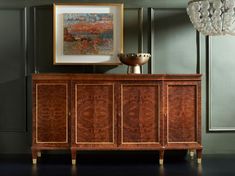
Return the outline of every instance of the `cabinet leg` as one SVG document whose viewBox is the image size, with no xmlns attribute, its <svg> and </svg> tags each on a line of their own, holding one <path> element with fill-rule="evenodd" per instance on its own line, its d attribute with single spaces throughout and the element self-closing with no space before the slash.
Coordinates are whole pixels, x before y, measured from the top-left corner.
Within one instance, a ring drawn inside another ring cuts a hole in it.
<svg viewBox="0 0 235 176">
<path fill-rule="evenodd" d="M 202 160 L 202 149 L 198 149 L 197 152 L 197 163 L 200 164 L 201 164 Z"/>
<path fill-rule="evenodd" d="M 195 151 L 192 149 L 190 149 L 189 152 L 190 158 L 193 159 L 194 159 Z"/>
<path fill-rule="evenodd" d="M 164 162 L 164 150 L 161 150 L 159 153 L 159 165 L 161 165 L 162 166 Z"/>
<path fill-rule="evenodd" d="M 41 158 L 39 157 L 41 157 L 41 152 L 39 150 L 37 153 L 37 157 Z"/>
<path fill-rule="evenodd" d="M 76 165 L 76 150 L 71 150 L 72 160 L 72 165 Z"/>
<path fill-rule="evenodd" d="M 37 151 L 36 150 L 32 150 L 32 164 L 36 165 L 37 163 Z"/>
</svg>

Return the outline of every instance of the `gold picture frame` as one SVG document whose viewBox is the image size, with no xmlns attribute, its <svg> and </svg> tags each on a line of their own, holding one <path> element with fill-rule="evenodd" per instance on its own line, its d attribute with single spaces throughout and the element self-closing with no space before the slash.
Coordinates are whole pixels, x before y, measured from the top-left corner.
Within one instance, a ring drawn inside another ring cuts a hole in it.
<svg viewBox="0 0 235 176">
<path fill-rule="evenodd" d="M 77 3 L 75 4 L 53 4 L 53 64 L 58 65 L 117 65 L 121 64 L 118 58 L 117 54 L 123 52 L 123 3 L 104 3 L 100 4 L 94 3 Z"/>
</svg>

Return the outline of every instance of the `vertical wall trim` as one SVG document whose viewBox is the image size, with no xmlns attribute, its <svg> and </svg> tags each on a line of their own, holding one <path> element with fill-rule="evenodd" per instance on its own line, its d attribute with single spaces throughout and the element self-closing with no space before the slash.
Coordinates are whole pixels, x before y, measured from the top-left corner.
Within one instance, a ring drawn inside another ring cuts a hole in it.
<svg viewBox="0 0 235 176">
<path fill-rule="evenodd" d="M 197 57 L 196 74 L 197 73 L 198 74 L 201 74 L 201 51 L 200 38 L 200 34 L 197 30 L 196 32 L 196 43 Z"/>
<path fill-rule="evenodd" d="M 206 44 L 206 96 L 207 94 L 206 99 L 206 112 L 207 120 L 206 118 L 207 126 L 207 130 L 210 131 L 211 125 L 211 119 L 210 121 L 211 115 L 211 106 L 210 108 L 211 102 L 211 93 L 210 95 L 211 91 L 209 90 L 211 90 L 210 86 L 211 86 L 210 80 L 211 82 L 211 78 L 210 75 L 211 77 L 210 71 L 211 73 L 210 64 L 211 66 L 210 57 L 210 40 L 209 36 L 206 36 L 205 40 Z"/>
<path fill-rule="evenodd" d="M 144 38 L 143 33 L 143 8 L 139 8 L 138 11 L 138 19 L 139 23 L 138 38 L 138 52 L 141 52 L 142 54 L 143 50 L 143 36 Z"/>
<path fill-rule="evenodd" d="M 24 60 L 25 66 L 24 64 L 25 70 L 25 76 L 24 74 L 25 78 L 25 105 L 26 103 L 25 110 L 25 132 L 28 132 L 28 112 L 27 114 L 28 107 L 27 109 L 28 105 L 28 91 L 27 87 L 28 83 L 27 78 L 28 80 L 28 25 L 27 16 L 28 12 L 26 6 L 24 9 Z"/>
<path fill-rule="evenodd" d="M 139 53 L 143 53 L 143 40 L 144 42 L 143 37 L 144 37 L 143 34 L 144 36 L 143 31 L 143 8 L 139 8 L 138 11 L 138 21 L 139 25 L 138 36 L 138 51 Z M 141 73 L 143 73 L 143 67 L 141 64 Z"/>
<path fill-rule="evenodd" d="M 37 57 L 37 45 L 36 41 L 37 35 L 37 20 L 36 15 L 37 11 L 36 7 L 33 7 L 33 49 L 34 53 L 33 51 L 34 65 L 34 73 L 40 73 L 38 72 Z"/>
<path fill-rule="evenodd" d="M 24 61 L 25 65 L 24 72 L 25 72 L 24 74 L 25 78 L 28 74 L 28 66 L 27 68 L 28 64 L 28 56 L 27 54 L 28 50 L 27 46 L 29 45 L 27 44 L 28 42 L 27 43 L 28 39 L 27 33 L 28 33 L 27 25 L 28 27 L 27 18 L 27 9 L 25 6 L 24 11 L 24 35 L 23 33 L 24 39 L 24 50 L 23 48 L 24 52 Z"/>
<path fill-rule="evenodd" d="M 150 24 L 149 31 L 149 53 L 151 54 L 151 58 L 148 63 L 148 72 L 149 74 L 153 74 L 153 64 L 154 54 L 153 49 L 154 51 L 154 10 L 153 8 L 149 8 L 149 15 L 148 15 L 150 20 L 149 23 Z"/>
</svg>

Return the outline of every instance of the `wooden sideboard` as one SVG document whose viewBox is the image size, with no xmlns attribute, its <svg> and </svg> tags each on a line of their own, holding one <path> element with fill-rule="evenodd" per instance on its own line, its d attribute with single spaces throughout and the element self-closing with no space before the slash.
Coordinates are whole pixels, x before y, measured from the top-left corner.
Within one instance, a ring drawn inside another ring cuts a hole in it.
<svg viewBox="0 0 235 176">
<path fill-rule="evenodd" d="M 51 150 L 70 149 L 72 156 L 72 164 L 76 164 L 76 152 L 80 150 L 152 150 L 159 151 L 159 163 L 163 164 L 164 150 L 186 150 L 197 151 L 198 164 L 201 162 L 202 149 L 201 142 L 201 75 L 196 74 L 186 75 L 157 75 L 143 74 L 139 75 L 131 74 L 122 74 L 118 75 L 104 74 L 32 74 L 33 87 L 32 91 L 33 97 L 32 154 L 33 163 L 37 164 L 37 158 L 42 150 Z"/>
</svg>

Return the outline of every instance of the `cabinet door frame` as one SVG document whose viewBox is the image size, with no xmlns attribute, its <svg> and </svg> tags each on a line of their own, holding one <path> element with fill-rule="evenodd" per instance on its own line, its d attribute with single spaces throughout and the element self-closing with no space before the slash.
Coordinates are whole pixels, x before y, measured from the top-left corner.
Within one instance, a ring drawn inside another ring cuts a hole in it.
<svg viewBox="0 0 235 176">
<path fill-rule="evenodd" d="M 34 148 L 38 148 L 36 147 L 45 148 L 54 148 L 52 149 L 68 148 L 70 143 L 70 126 L 69 128 L 70 120 L 70 81 L 64 80 L 52 80 L 54 81 L 48 80 L 33 80 L 33 110 L 32 133 L 33 141 L 32 139 L 33 147 Z M 66 132 L 66 137 L 65 141 L 39 141 L 38 136 L 38 122 L 37 124 L 38 118 L 38 86 L 42 86 L 43 85 L 62 85 L 66 87 Z"/>
<path fill-rule="evenodd" d="M 166 149 L 186 149 L 191 148 L 198 149 L 202 148 L 201 143 L 201 82 L 199 81 L 166 81 L 164 84 L 164 131 L 164 145 Z M 169 111 L 168 113 L 169 108 L 168 104 L 169 86 L 195 86 L 196 95 L 195 96 L 195 114 L 196 112 L 195 119 L 195 140 L 193 141 L 183 141 L 173 142 L 169 142 Z"/>
<path fill-rule="evenodd" d="M 116 116 L 117 110 L 116 112 L 117 107 L 115 91 L 116 84 L 114 82 L 110 81 L 102 81 L 92 80 L 86 81 L 72 80 L 71 87 L 71 95 L 72 99 L 71 100 L 72 104 L 71 109 L 72 114 L 71 125 L 71 144 L 72 148 L 76 148 L 76 150 L 94 150 L 94 148 L 102 150 L 106 150 L 113 149 L 117 147 L 117 114 Z M 90 141 L 84 142 L 80 142 L 78 141 L 77 132 L 78 134 L 77 127 L 77 115 L 76 111 L 77 107 L 76 98 L 77 100 L 77 95 L 76 90 L 77 92 L 77 86 L 111 86 L 112 88 L 112 142 L 106 142 L 102 141 L 98 142 Z"/>
<path fill-rule="evenodd" d="M 120 112 L 118 115 L 118 120 L 119 118 L 118 125 L 118 130 L 119 128 L 118 137 L 118 142 L 119 146 L 117 146 L 121 149 L 128 150 L 130 149 L 133 150 L 154 150 L 161 149 L 163 145 L 163 137 L 162 133 L 163 129 L 163 122 L 162 118 L 163 112 L 162 99 L 163 101 L 162 91 L 163 93 L 162 85 L 162 81 L 149 81 L 147 82 L 139 80 L 134 80 L 136 81 L 120 81 L 119 84 L 118 88 L 119 96 L 119 103 L 118 112 Z M 124 121 L 123 102 L 123 90 L 124 86 L 148 86 L 157 87 L 157 93 L 156 91 L 157 97 L 159 99 L 156 100 L 157 104 L 157 108 L 158 112 L 157 113 L 157 118 L 156 116 L 158 122 L 157 127 L 157 142 L 153 141 L 149 142 L 125 142 L 123 137 L 124 133 L 124 124 L 123 119 Z"/>
</svg>

